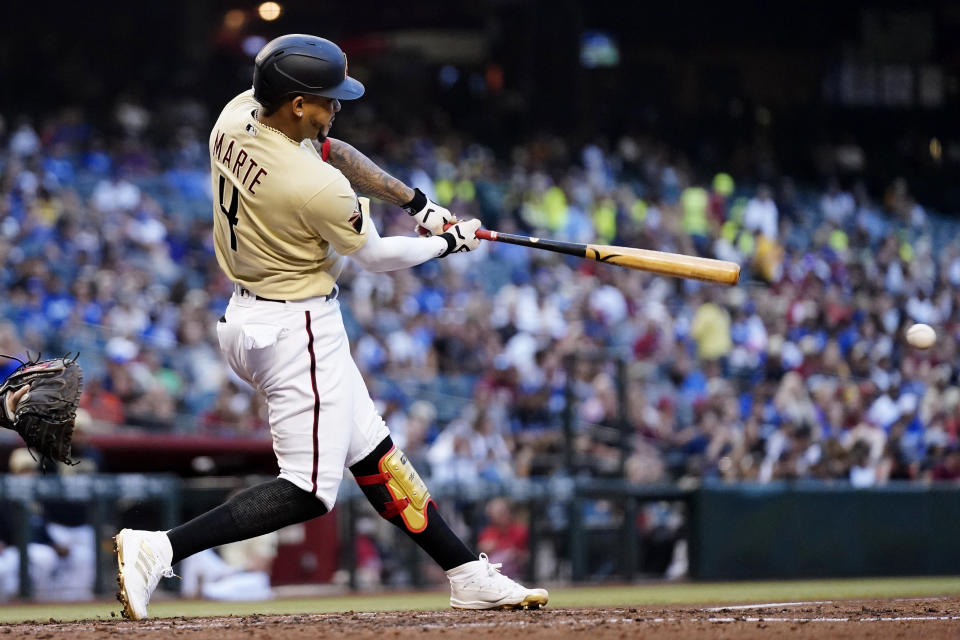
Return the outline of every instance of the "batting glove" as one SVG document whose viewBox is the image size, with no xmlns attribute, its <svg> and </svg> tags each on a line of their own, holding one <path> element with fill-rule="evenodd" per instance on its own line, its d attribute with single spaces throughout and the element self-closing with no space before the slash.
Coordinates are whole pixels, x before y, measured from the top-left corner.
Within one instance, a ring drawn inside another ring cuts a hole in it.
<svg viewBox="0 0 960 640">
<path fill-rule="evenodd" d="M 477 219 L 473 219 L 456 223 L 444 232 L 439 235 L 448 242 L 448 247 L 439 257 L 444 257 L 452 253 L 465 252 L 471 251 L 480 246 L 480 240 L 476 235 L 476 231 L 481 227 L 481 221 Z"/>
<path fill-rule="evenodd" d="M 440 235 L 444 230 L 444 225 L 456 221 L 454 215 L 447 209 L 429 200 L 421 190 L 416 187 L 414 198 L 402 207 L 413 217 L 418 225 L 418 232 L 423 233 L 421 229 L 425 230 L 428 235 Z"/>
</svg>

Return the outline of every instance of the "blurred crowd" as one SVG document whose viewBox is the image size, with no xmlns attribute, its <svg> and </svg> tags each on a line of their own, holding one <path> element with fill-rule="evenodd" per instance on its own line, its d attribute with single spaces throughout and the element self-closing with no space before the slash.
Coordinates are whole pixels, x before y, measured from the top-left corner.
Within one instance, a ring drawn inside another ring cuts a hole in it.
<svg viewBox="0 0 960 640">
<path fill-rule="evenodd" d="M 734 260 L 744 268 L 740 285 L 731 288 L 666 278 L 503 244 L 485 243 L 475 252 L 391 274 L 370 274 L 351 266 L 341 280 L 341 300 L 356 359 L 396 439 L 427 477 L 463 482 L 556 474 L 621 477 L 640 483 L 711 477 L 727 480 L 843 479 L 864 487 L 892 480 L 960 480 L 960 384 L 956 350 L 960 311 L 960 223 L 926 211 L 900 179 L 871 194 L 855 176 L 804 186 L 784 177 L 737 175 L 699 166 L 654 138 L 637 135 L 575 147 L 560 136 L 519 141 L 507 158 L 445 131 L 400 136 L 377 124 L 373 114 L 358 107 L 346 129 L 335 131 L 406 182 L 419 187 L 461 217 L 480 217 L 486 227 L 567 240 L 633 246 Z M 213 257 L 206 135 L 211 116 L 200 104 L 180 103 L 151 108 L 120 100 L 108 126 L 94 126 L 72 108 L 40 121 L 19 119 L 0 121 L 0 286 L 0 353 L 19 356 L 78 352 L 87 377 L 82 403 L 92 431 L 142 430 L 268 439 L 264 402 L 227 369 L 216 345 L 215 324 L 232 290 Z M 372 214 L 383 234 L 411 234 L 408 216 L 397 208 L 375 203 Z M 908 348 L 902 334 L 915 321 L 934 325 L 940 338 L 930 352 Z M 0 359 L 1 377 L 18 363 Z"/>
</svg>

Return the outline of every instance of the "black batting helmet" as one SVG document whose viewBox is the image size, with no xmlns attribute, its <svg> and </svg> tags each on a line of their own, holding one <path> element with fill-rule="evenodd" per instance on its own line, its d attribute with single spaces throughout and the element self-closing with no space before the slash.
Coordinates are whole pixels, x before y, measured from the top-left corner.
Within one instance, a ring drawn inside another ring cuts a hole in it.
<svg viewBox="0 0 960 640">
<path fill-rule="evenodd" d="M 347 75 L 347 59 L 342 50 L 333 42 L 316 36 L 299 34 L 290 34 L 276 38 L 265 45 L 256 56 L 253 76 L 254 96 L 263 104 L 271 104 L 287 95 L 296 94 L 307 94 L 346 100 L 360 98 L 364 92 L 364 85 Z"/>
</svg>

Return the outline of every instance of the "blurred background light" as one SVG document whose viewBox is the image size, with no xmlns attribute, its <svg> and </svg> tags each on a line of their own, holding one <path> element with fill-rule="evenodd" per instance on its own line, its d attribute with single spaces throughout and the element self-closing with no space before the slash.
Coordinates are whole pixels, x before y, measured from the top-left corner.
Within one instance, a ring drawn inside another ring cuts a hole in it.
<svg viewBox="0 0 960 640">
<path fill-rule="evenodd" d="M 935 137 L 930 140 L 929 147 L 929 151 L 932 159 L 937 162 L 941 161 L 942 155 L 942 146 L 940 140 Z"/>
<path fill-rule="evenodd" d="M 459 80 L 459 72 L 455 66 L 451 65 L 444 65 L 440 68 L 439 75 L 439 80 L 441 85 L 446 88 L 452 87 Z"/>
<path fill-rule="evenodd" d="M 619 64 L 620 54 L 617 42 L 611 34 L 606 32 L 593 30 L 582 33 L 580 47 L 580 58 L 581 64 L 584 68 L 615 67 Z"/>
<path fill-rule="evenodd" d="M 224 27 L 229 30 L 234 31 L 240 30 L 246 22 L 246 13 L 240 9 L 232 9 L 227 12 L 224 17 Z"/>
<path fill-rule="evenodd" d="M 266 44 L 267 40 L 262 36 L 255 35 L 246 37 L 243 41 L 242 46 L 244 53 L 251 57 L 255 57 L 262 47 Z"/>
<path fill-rule="evenodd" d="M 260 18 L 266 21 L 273 21 L 279 18 L 283 12 L 283 8 L 278 2 L 262 2 L 258 7 L 258 14 Z"/>
<path fill-rule="evenodd" d="M 483 76 L 477 73 L 474 73 L 469 76 L 468 84 L 471 92 L 475 94 L 480 94 L 486 92 L 486 84 Z"/>
</svg>

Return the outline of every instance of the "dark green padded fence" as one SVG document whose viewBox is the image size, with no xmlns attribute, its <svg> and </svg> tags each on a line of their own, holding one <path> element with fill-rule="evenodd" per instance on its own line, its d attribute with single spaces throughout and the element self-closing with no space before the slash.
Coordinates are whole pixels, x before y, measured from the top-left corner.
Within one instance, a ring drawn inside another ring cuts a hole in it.
<svg viewBox="0 0 960 640">
<path fill-rule="evenodd" d="M 693 493 L 694 520 L 692 524 L 692 567 L 695 577 L 702 579 L 740 579 L 891 575 L 960 574 L 960 491 L 957 487 L 908 485 L 858 490 L 845 485 L 777 484 L 757 486 L 704 486 Z"/>
</svg>

